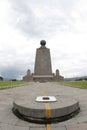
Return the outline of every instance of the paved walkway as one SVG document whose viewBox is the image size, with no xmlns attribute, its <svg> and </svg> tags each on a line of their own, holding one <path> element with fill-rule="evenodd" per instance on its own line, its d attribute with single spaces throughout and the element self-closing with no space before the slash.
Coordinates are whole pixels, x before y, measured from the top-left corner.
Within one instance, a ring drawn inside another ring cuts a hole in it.
<svg viewBox="0 0 87 130">
<path fill-rule="evenodd" d="M 57 83 L 28 83 L 30 84 L 25 86 L 13 88 L 10 89 L 0 90 L 0 130 L 87 130 L 87 90 L 85 89 L 72 88 L 72 87 L 58 85 Z M 44 125 L 27 122 L 24 121 L 17 118 L 12 112 L 12 108 L 14 99 L 21 97 L 19 96 L 24 96 L 26 94 L 31 95 L 31 97 L 36 95 L 37 93 L 37 96 L 46 94 L 49 95 L 68 95 L 77 99 L 78 100 L 79 100 L 80 105 L 80 109 L 81 109 L 79 114 L 73 118 L 69 120 L 63 122 L 51 124 L 52 125 Z"/>
</svg>

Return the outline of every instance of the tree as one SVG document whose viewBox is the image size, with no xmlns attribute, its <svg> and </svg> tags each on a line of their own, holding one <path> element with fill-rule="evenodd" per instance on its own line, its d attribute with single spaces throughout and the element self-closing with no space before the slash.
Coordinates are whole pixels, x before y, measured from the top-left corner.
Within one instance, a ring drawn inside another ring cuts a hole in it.
<svg viewBox="0 0 87 130">
<path fill-rule="evenodd" d="M 3 79 L 2 75 L 1 77 L 0 75 L 0 81 L 4 80 Z"/>
</svg>

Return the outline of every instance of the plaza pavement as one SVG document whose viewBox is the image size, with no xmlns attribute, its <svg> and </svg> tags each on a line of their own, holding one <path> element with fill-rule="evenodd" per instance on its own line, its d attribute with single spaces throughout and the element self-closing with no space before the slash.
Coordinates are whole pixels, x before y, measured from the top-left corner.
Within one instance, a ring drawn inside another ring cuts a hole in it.
<svg viewBox="0 0 87 130">
<path fill-rule="evenodd" d="M 30 82 L 29 84 L 24 86 L 12 88 L 8 89 L 0 90 L 0 130 L 87 130 L 87 89 L 83 89 L 68 87 L 70 86 L 59 85 L 56 83 L 48 83 L 50 82 L 44 83 L 38 83 Z M 41 95 L 43 96 L 44 94 L 49 95 L 55 96 L 58 95 L 68 95 L 78 100 L 79 100 L 80 106 L 80 113 L 71 119 L 63 122 L 58 123 L 54 123 L 50 125 L 49 124 L 47 125 L 37 124 L 24 121 L 15 116 L 12 112 L 13 101 L 21 96 L 27 95 L 25 94 L 33 96 L 37 96 Z"/>
</svg>

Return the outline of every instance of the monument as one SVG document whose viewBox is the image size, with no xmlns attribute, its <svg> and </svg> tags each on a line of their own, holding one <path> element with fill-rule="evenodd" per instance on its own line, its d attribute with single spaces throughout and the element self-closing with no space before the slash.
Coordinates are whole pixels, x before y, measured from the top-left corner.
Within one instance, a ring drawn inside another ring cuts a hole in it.
<svg viewBox="0 0 87 130">
<path fill-rule="evenodd" d="M 19 98 L 15 98 L 15 99 L 13 102 L 13 106 L 12 110 L 15 115 L 21 119 L 26 121 L 36 123 L 43 124 L 47 124 L 59 122 L 67 120 L 71 118 L 76 115 L 79 111 L 79 102 L 68 95 L 61 95 L 57 88 L 58 88 L 58 85 L 55 86 L 55 85 L 50 83 L 51 86 L 49 86 L 49 83 L 34 83 L 32 86 L 33 89 L 32 90 L 30 86 L 26 89 L 29 90 L 28 93 L 23 92 L 20 96 Z M 59 81 L 63 80 L 63 77 L 59 75 L 59 70 L 57 69 L 55 74 L 52 73 L 52 69 L 50 53 L 50 49 L 46 48 L 46 41 L 42 40 L 41 43 L 40 41 L 41 47 L 37 49 L 36 54 L 35 61 L 34 74 L 31 74 L 30 70 L 27 71 L 27 75 L 24 77 L 23 78 L 24 81 L 37 81 L 41 82 L 52 81 Z M 52 86 L 52 84 L 53 85 L 53 89 Z M 33 85 L 35 84 L 35 86 Z"/>
<path fill-rule="evenodd" d="M 41 82 L 54 81 L 63 81 L 64 79 L 64 77 L 59 74 L 59 70 L 57 68 L 56 73 L 57 74 L 52 73 L 52 66 L 51 62 L 50 49 L 46 47 L 46 42 L 45 40 L 41 40 L 40 42 L 41 46 L 42 47 L 38 48 L 37 47 L 35 60 L 34 72 L 35 73 L 31 74 L 29 69 L 27 72 L 27 75 L 23 77 L 23 81 L 37 81 Z"/>
</svg>

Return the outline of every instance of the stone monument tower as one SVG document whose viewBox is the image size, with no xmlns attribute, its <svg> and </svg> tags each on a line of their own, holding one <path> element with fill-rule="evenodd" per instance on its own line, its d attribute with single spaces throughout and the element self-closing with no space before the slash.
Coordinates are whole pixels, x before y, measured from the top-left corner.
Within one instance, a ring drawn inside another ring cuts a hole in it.
<svg viewBox="0 0 87 130">
<path fill-rule="evenodd" d="M 46 46 L 46 42 L 47 41 L 43 40 L 40 42 L 41 46 L 41 47 L 37 49 L 36 54 L 35 62 L 34 75 L 52 75 L 52 68 L 51 63 L 50 50 L 47 48 L 46 48 L 45 44 Z"/>
<path fill-rule="evenodd" d="M 59 71 L 57 68 L 56 73 L 56 75 L 52 73 L 52 67 L 51 62 L 50 49 L 46 47 L 46 42 L 45 40 L 41 40 L 40 43 L 41 47 L 40 45 L 40 48 L 37 48 L 36 53 L 35 61 L 34 72 L 31 76 L 30 71 L 30 70 L 27 71 L 27 75 L 23 77 L 23 80 L 26 81 L 32 81 L 30 80 L 35 81 L 45 82 L 48 81 L 60 81 L 64 79 L 63 77 L 59 75 Z"/>
<path fill-rule="evenodd" d="M 51 81 L 53 78 L 52 69 L 51 60 L 50 53 L 50 49 L 46 48 L 45 44 L 46 46 L 46 41 L 44 40 L 42 40 L 40 41 L 41 47 L 36 50 L 36 54 L 35 63 L 34 73 L 33 77 L 34 81 Z"/>
</svg>

